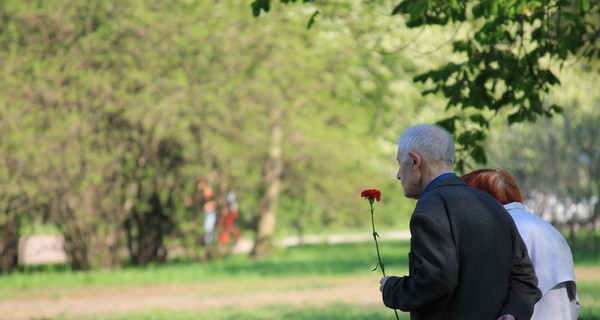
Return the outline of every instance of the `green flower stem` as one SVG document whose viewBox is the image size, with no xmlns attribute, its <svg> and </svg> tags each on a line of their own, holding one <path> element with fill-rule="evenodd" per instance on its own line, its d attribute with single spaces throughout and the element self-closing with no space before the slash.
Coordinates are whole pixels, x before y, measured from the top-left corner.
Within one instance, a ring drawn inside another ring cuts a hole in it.
<svg viewBox="0 0 600 320">
<path fill-rule="evenodd" d="M 377 238 L 379 236 L 375 229 L 374 216 L 374 208 L 373 206 L 374 200 L 373 198 L 369 198 L 370 207 L 371 211 L 371 218 L 373 234 L 374 239 L 377 253 L 378 263 L 374 269 L 371 271 L 375 271 L 379 265 L 381 270 L 384 277 L 386 276 L 385 272 L 385 268 L 383 263 L 381 259 L 378 243 Z M 399 316 L 397 311 L 398 310 L 394 309 L 395 315 L 397 320 L 399 320 Z"/>
<path fill-rule="evenodd" d="M 378 263 L 372 271 L 375 271 L 379 266 L 382 271 L 383 276 L 386 276 L 385 272 L 385 268 L 380 256 L 380 252 L 377 239 L 379 236 L 375 229 L 374 219 L 374 215 L 373 198 L 369 199 L 371 210 L 371 218 L 373 235 L 376 247 L 377 256 L 378 260 Z"/>
</svg>

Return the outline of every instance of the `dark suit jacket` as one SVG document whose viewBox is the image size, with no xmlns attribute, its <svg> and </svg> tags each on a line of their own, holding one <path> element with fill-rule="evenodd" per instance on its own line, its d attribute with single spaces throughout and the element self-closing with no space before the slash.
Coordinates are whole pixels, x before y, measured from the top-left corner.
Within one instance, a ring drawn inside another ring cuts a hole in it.
<svg viewBox="0 0 600 320">
<path fill-rule="evenodd" d="M 410 221 L 411 247 L 409 255 L 409 275 L 402 277 L 390 277 L 384 286 L 382 294 L 384 303 L 388 307 L 410 312 L 412 320 L 453 319 L 494 320 L 504 314 L 511 314 L 519 320 L 530 320 L 535 304 L 541 297 L 533 267 L 524 244 L 512 219 L 499 202 L 487 194 L 468 187 L 460 177 L 452 176 L 431 182 L 430 191 L 419 198 Z"/>
</svg>

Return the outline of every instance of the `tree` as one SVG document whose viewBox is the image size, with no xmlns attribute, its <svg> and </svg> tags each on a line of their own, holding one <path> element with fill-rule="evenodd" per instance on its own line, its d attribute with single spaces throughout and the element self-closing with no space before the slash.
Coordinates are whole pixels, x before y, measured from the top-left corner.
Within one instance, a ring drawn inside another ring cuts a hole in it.
<svg viewBox="0 0 600 320">
<path fill-rule="evenodd" d="M 188 69 L 191 83 L 197 83 L 190 93 L 197 105 L 195 119 L 202 119 L 208 125 L 201 127 L 196 136 L 199 143 L 196 158 L 216 169 L 251 205 L 245 207 L 253 213 L 249 223 L 254 231 L 255 246 L 251 254 L 260 258 L 270 252 L 278 221 L 283 216 L 279 207 L 281 197 L 291 199 L 291 193 L 307 202 L 312 203 L 323 211 L 334 211 L 335 205 L 319 193 L 308 195 L 310 189 L 334 190 L 335 185 L 323 186 L 336 176 L 343 174 L 344 161 L 337 162 L 337 166 L 328 164 L 340 160 L 335 148 L 324 146 L 349 125 L 348 116 L 341 111 L 350 106 L 346 100 L 334 97 L 337 90 L 348 91 L 348 82 L 330 76 L 345 66 L 330 55 L 320 55 L 306 46 L 318 36 L 304 32 L 303 28 L 294 23 L 299 17 L 287 14 L 275 15 L 276 21 L 262 24 L 256 31 L 255 21 L 246 19 L 243 11 L 239 11 L 239 16 L 229 16 L 233 20 L 208 19 L 204 25 L 215 25 L 213 32 L 205 35 L 203 43 L 213 43 L 212 50 L 204 56 L 213 63 Z M 202 95 L 201 92 L 219 92 L 219 95 Z M 299 36 L 285 40 L 290 32 Z M 346 190 L 351 186 L 346 184 L 336 189 Z M 347 142 L 342 140 L 337 142 L 342 148 Z M 223 41 L 223 35 L 227 35 L 231 41 Z M 329 77 L 323 71 L 331 72 Z"/>
<path fill-rule="evenodd" d="M 7 137 L 1 147 L 12 155 L 7 158 L 8 169 L 19 168 L 7 177 L 18 182 L 1 189 L 3 199 L 24 195 L 36 207 L 44 207 L 28 220 L 31 224 L 52 223 L 62 232 L 71 266 L 75 270 L 117 265 L 122 262 L 121 250 L 127 233 L 133 262 L 143 264 L 163 258 L 165 254 L 161 247 L 171 221 L 162 213 L 169 207 L 180 165 L 181 147 L 163 128 L 178 126 L 164 118 L 165 108 L 149 108 L 143 113 L 141 109 L 171 98 L 170 90 L 150 80 L 159 80 L 171 61 L 167 59 L 157 59 L 151 54 L 163 54 L 159 49 L 144 55 L 137 46 L 130 46 L 130 40 L 147 37 L 143 24 L 131 17 L 133 4 L 115 4 L 108 1 L 97 1 L 93 3 L 45 2 L 39 5 L 1 1 L 2 29 L 7 31 L 0 37 L 3 71 L 2 112 L 15 123 L 6 129 Z M 143 69 L 160 74 L 153 79 L 140 71 L 140 65 L 147 66 L 148 61 L 159 61 L 160 66 Z M 6 217 L 13 217 L 15 212 L 7 212 Z M 2 204 L 3 209 L 16 207 Z"/>
<path fill-rule="evenodd" d="M 390 14 L 402 16 L 408 28 L 423 28 L 437 26 L 457 29 L 466 25 L 467 33 L 463 36 L 458 35 L 449 41 L 453 51 L 458 57 L 447 61 L 444 65 L 416 76 L 413 80 L 424 84 L 424 94 L 442 94 L 447 100 L 448 115 L 437 122 L 453 133 L 459 145 L 458 170 L 463 171 L 468 157 L 480 163 L 486 163 L 486 155 L 482 144 L 489 130 L 491 119 L 503 110 L 508 110 L 506 117 L 509 123 L 534 121 L 540 116 L 552 116 L 563 111 L 563 107 L 546 102 L 547 93 L 560 82 L 555 75 L 557 69 L 571 58 L 600 59 L 600 2 L 592 0 L 569 1 L 565 0 L 461 1 L 405 0 L 389 8 Z M 252 13 L 256 16 L 271 9 L 271 0 L 254 0 L 252 4 Z M 314 26 L 313 19 L 324 12 L 327 5 L 319 1 L 303 0 L 313 3 L 318 9 L 310 16 L 308 26 Z M 285 4 L 298 2 L 294 0 L 280 0 Z M 367 1 L 372 6 L 379 1 Z M 335 2 L 329 6 L 341 5 Z"/>
<path fill-rule="evenodd" d="M 549 100 L 567 107 L 570 111 L 562 116 L 549 119 L 542 119 L 531 125 L 516 124 L 509 128 L 505 125 L 496 125 L 486 146 L 489 150 L 490 161 L 494 166 L 507 167 L 512 171 L 524 195 L 526 205 L 559 228 L 572 230 L 570 238 L 574 238 L 574 230 L 581 228 L 596 231 L 600 208 L 598 198 L 600 191 L 600 141 L 596 138 L 600 124 L 600 95 L 595 89 L 600 75 L 596 72 L 588 73 L 583 68 L 567 68 L 559 74 L 564 83 L 561 87 L 550 93 Z"/>
<path fill-rule="evenodd" d="M 410 77 L 416 68 L 409 59 L 359 49 L 354 40 L 345 36 L 353 26 L 340 20 L 354 6 L 348 5 L 333 19 L 322 19 L 329 25 L 318 32 L 307 32 L 301 23 L 303 16 L 290 11 L 269 15 L 270 21 L 259 22 L 247 13 L 244 0 L 213 3 L 205 1 L 126 1 L 102 0 L 84 3 L 57 0 L 20 2 L 0 0 L 0 89 L 0 150 L 2 163 L 0 193 L 0 227 L 12 239 L 13 249 L 3 251 L 11 265 L 20 225 L 53 224 L 65 238 L 65 246 L 73 270 L 115 266 L 125 262 L 143 265 L 166 260 L 171 248 L 185 248 L 183 258 L 198 259 L 211 248 L 203 247 L 202 212 L 196 196 L 198 180 L 210 175 L 220 204 L 231 189 L 238 195 L 242 226 L 256 237 L 255 257 L 268 255 L 274 237 L 291 229 L 322 231 L 330 227 L 354 227 L 368 222 L 362 210 L 356 210 L 361 189 L 391 181 L 385 186 L 393 190 L 389 154 L 381 147 L 398 124 L 404 124 L 414 117 L 429 117 L 432 113 L 425 99 L 413 93 Z M 372 32 L 370 25 L 363 29 L 365 37 Z M 394 101 L 404 101 L 403 106 L 394 106 Z M 379 215 L 393 222 L 391 215 Z"/>
</svg>

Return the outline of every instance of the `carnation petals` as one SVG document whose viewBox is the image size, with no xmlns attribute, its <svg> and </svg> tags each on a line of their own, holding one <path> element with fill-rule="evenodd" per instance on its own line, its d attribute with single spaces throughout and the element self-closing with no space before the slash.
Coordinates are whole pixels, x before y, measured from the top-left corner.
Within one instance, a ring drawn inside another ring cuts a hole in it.
<svg viewBox="0 0 600 320">
<path fill-rule="evenodd" d="M 361 192 L 361 197 L 362 197 L 368 200 L 375 199 L 378 203 L 381 199 L 381 191 L 380 191 L 377 189 L 366 189 Z"/>
</svg>

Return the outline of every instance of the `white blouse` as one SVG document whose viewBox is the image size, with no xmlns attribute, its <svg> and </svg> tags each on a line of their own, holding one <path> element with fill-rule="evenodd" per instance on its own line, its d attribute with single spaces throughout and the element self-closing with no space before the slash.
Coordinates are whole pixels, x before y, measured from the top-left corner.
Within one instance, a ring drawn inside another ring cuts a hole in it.
<svg viewBox="0 0 600 320">
<path fill-rule="evenodd" d="M 579 304 L 576 288 L 574 266 L 571 249 L 560 232 L 552 225 L 538 216 L 526 210 L 519 201 L 503 205 L 512 217 L 525 244 L 533 264 L 538 281 L 538 286 L 542 292 L 543 297 L 536 305 L 532 319 L 577 319 Z"/>
</svg>

